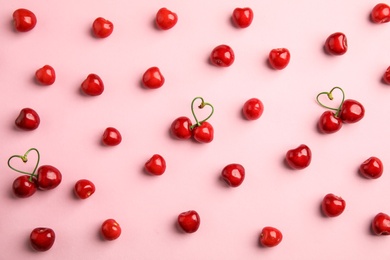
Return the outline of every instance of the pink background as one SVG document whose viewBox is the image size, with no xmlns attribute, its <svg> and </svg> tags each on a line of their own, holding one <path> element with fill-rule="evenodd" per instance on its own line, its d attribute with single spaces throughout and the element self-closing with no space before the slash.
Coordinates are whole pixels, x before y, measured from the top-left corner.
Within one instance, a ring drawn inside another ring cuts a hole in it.
<svg viewBox="0 0 390 260">
<path fill-rule="evenodd" d="M 389 166 L 390 125 L 388 119 L 390 88 L 381 82 L 381 76 L 390 64 L 390 24 L 372 24 L 369 19 L 370 10 L 378 1 L 308 1 L 211 1 L 207 0 L 189 1 L 118 1 L 12 1 L 0 0 L 0 84 L 1 92 L 0 129 L 2 173 L 0 177 L 0 259 L 333 259 L 390 259 L 389 237 L 378 237 L 371 234 L 369 226 L 373 216 L 380 212 L 390 213 Z M 60 186 L 51 191 L 39 192 L 27 199 L 17 199 L 12 195 L 11 184 L 18 175 L 7 167 L 7 159 L 14 154 L 22 154 L 33 146 L 41 151 L 41 163 L 55 166 L 63 173 L 63 180 Z M 348 97 L 359 101 L 366 107 L 366 114 L 361 122 L 345 126 L 337 133 L 330 135 L 319 134 L 316 128 L 317 120 L 324 110 L 315 101 L 316 94 L 340 85 Z M 209 121 L 215 128 L 215 140 L 209 144 L 175 140 L 169 134 L 170 123 L 179 116 L 191 117 L 190 104 L 195 96 L 201 96 L 215 106 L 215 113 Z M 311 166 L 297 172 L 287 168 L 283 161 L 286 151 L 303 143 L 310 147 L 313 154 Z M 57 234 L 55 245 L 45 253 L 34 252 L 28 245 L 28 238 L 32 229 L 39 226 L 51 227 Z M 29 33 L 16 33 L 11 26 L 12 12 L 21 7 L 32 10 L 38 18 L 37 26 Z M 219 44 L 229 44 L 235 52 L 236 60 L 230 68 L 218 68 L 209 64 L 208 57 L 212 49 Z M 239 188 L 229 188 L 219 178 L 222 168 L 229 163 L 240 163 L 246 168 L 246 179 Z M 326 218 L 320 212 L 320 202 L 327 193 L 338 194 L 346 200 L 347 206 L 343 214 L 335 218 Z M 37 130 L 30 132 L 16 130 L 14 120 L 23 107 L 33 107 L 41 116 L 41 124 Z M 338 31 L 345 32 L 350 48 L 344 56 L 330 56 L 324 53 L 323 44 L 328 35 Z M 175 226 L 177 214 L 191 209 L 197 210 L 201 218 L 201 226 L 195 234 L 182 234 Z M 358 166 L 370 156 L 379 156 L 386 168 L 380 180 L 366 180 L 357 173 Z M 105 91 L 100 97 L 88 97 L 80 94 L 80 84 L 90 72 L 98 74 L 105 83 Z M 282 71 L 271 70 L 266 63 L 269 50 L 284 46 L 291 51 L 291 63 Z M 154 90 L 146 90 L 139 84 L 144 70 L 158 65 L 166 79 L 164 87 Z M 262 248 L 256 242 L 263 226 L 275 226 L 284 234 L 283 242 L 274 248 Z M 178 13 L 179 21 L 170 31 L 160 31 L 154 27 L 154 15 L 162 6 Z M 246 121 L 241 117 L 241 108 L 245 101 L 255 96 L 264 102 L 265 111 L 258 121 Z M 248 29 L 236 29 L 230 21 L 233 8 L 251 6 L 255 19 Z M 114 32 L 108 39 L 97 39 L 91 36 L 91 24 L 99 15 L 114 22 Z M 99 235 L 100 224 L 107 218 L 115 218 L 122 227 L 122 236 L 114 241 L 103 241 Z M 167 169 L 163 176 L 149 176 L 143 172 L 143 164 L 156 152 L 167 160 Z M 46 64 L 53 66 L 57 74 L 57 81 L 49 88 L 34 83 L 34 71 Z M 78 200 L 71 191 L 76 181 L 83 178 L 91 179 L 98 190 L 87 200 Z M 105 147 L 100 144 L 102 133 L 107 126 L 117 127 L 124 139 L 118 147 Z"/>
</svg>

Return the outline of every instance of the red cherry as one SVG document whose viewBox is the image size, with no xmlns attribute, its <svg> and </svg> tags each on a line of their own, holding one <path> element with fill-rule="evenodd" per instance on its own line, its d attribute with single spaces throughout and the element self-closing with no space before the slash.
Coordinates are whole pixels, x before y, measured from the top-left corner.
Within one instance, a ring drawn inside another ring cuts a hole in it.
<svg viewBox="0 0 390 260">
<path fill-rule="evenodd" d="M 96 189 L 94 183 L 86 179 L 82 179 L 77 181 L 74 187 L 74 191 L 77 196 L 81 199 L 85 199 L 90 197 L 94 193 Z"/>
<path fill-rule="evenodd" d="M 326 216 L 331 217 L 335 217 L 340 215 L 344 210 L 346 206 L 345 200 L 340 197 L 333 194 L 328 194 L 323 198 L 321 206 L 322 207 L 322 211 Z"/>
<path fill-rule="evenodd" d="M 114 27 L 113 23 L 112 22 L 101 17 L 99 17 L 95 19 L 92 26 L 92 30 L 94 34 L 97 38 L 105 38 L 111 35 L 113 31 Z"/>
<path fill-rule="evenodd" d="M 213 65 L 220 67 L 228 67 L 234 63 L 235 57 L 234 53 L 231 47 L 227 45 L 219 45 L 213 49 L 210 56 L 210 60 Z"/>
<path fill-rule="evenodd" d="M 383 80 L 386 84 L 390 84 L 390 65 L 385 72 L 383 76 Z"/>
<path fill-rule="evenodd" d="M 55 82 L 56 76 L 54 69 L 49 65 L 44 65 L 44 66 L 36 71 L 35 75 L 36 81 L 43 85 L 51 85 Z"/>
<path fill-rule="evenodd" d="M 103 82 L 99 76 L 95 74 L 89 74 L 86 79 L 82 82 L 81 87 L 82 91 L 86 94 L 92 96 L 97 96 L 102 94 L 104 90 L 104 86 Z"/>
<path fill-rule="evenodd" d="M 166 8 L 162 8 L 160 9 L 159 9 L 156 15 L 156 23 L 157 27 L 163 30 L 167 30 L 173 28 L 171 27 L 175 26 L 178 20 L 178 18 L 177 14 L 171 11 Z"/>
<path fill-rule="evenodd" d="M 325 111 L 321 116 L 318 122 L 318 126 L 320 131 L 327 134 L 334 133 L 340 130 L 342 126 L 342 119 L 341 121 L 340 117 L 336 117 L 335 115 L 336 114 L 331 111 Z"/>
<path fill-rule="evenodd" d="M 309 165 L 311 161 L 312 154 L 310 148 L 306 145 L 302 144 L 295 148 L 287 151 L 286 156 L 286 160 L 289 166 L 294 169 L 303 169 L 309 166 Z"/>
<path fill-rule="evenodd" d="M 221 174 L 223 179 L 229 186 L 233 187 L 237 187 L 241 185 L 244 180 L 245 176 L 245 170 L 243 166 L 239 164 L 233 163 L 235 164 L 230 164 L 224 167 Z"/>
<path fill-rule="evenodd" d="M 122 139 L 122 137 L 120 133 L 116 128 L 112 127 L 109 127 L 105 129 L 105 130 L 102 137 L 102 143 L 108 146 L 115 146 L 121 143 Z"/>
<path fill-rule="evenodd" d="M 145 170 L 149 173 L 153 175 L 161 175 L 165 172 L 166 168 L 166 164 L 165 160 L 162 156 L 158 154 L 154 154 L 145 164 Z"/>
<path fill-rule="evenodd" d="M 264 108 L 263 104 L 259 99 L 255 98 L 251 98 L 245 102 L 242 110 L 244 117 L 248 120 L 255 120 L 259 118 L 263 114 Z"/>
<path fill-rule="evenodd" d="M 190 211 L 182 212 L 178 217 L 178 223 L 182 230 L 187 233 L 193 233 L 197 231 L 200 225 L 200 217 L 198 213 L 194 210 L 188 210 Z"/>
<path fill-rule="evenodd" d="M 46 251 L 50 249 L 53 245 L 55 241 L 55 233 L 51 228 L 39 227 L 34 229 L 33 229 L 30 235 L 30 241 L 31 245 L 35 250 L 40 251 Z"/>
<path fill-rule="evenodd" d="M 247 28 L 252 23 L 253 17 L 253 12 L 251 8 L 247 7 L 243 8 L 235 8 L 233 12 L 232 18 L 235 25 L 240 28 Z"/>
<path fill-rule="evenodd" d="M 361 164 L 359 168 L 360 173 L 365 177 L 371 179 L 375 179 L 379 178 L 382 175 L 383 171 L 383 165 L 380 159 L 376 157 L 370 157 Z"/>
<path fill-rule="evenodd" d="M 31 30 L 36 26 L 37 20 L 36 16 L 35 15 L 32 11 L 25 9 L 21 8 L 14 11 L 13 16 L 13 23 L 16 30 L 20 32 L 26 32 Z"/>
<path fill-rule="evenodd" d="M 273 49 L 270 51 L 268 60 L 271 67 L 275 69 L 280 70 L 284 69 L 289 63 L 290 59 L 290 53 L 288 49 L 284 48 L 276 48 L 278 49 Z"/>
<path fill-rule="evenodd" d="M 281 231 L 276 228 L 268 226 L 267 226 L 262 229 L 262 230 L 259 237 L 259 243 L 263 246 L 268 247 L 272 247 L 276 246 L 282 241 L 283 237 Z"/>
<path fill-rule="evenodd" d="M 121 234 L 121 228 L 117 221 L 113 219 L 108 219 L 104 221 L 101 227 L 101 233 L 104 239 L 109 240 L 114 240 L 118 238 Z"/>
<path fill-rule="evenodd" d="M 375 235 L 390 235 L 390 216 L 384 213 L 378 213 L 373 219 L 371 225 L 372 230 Z"/>
<path fill-rule="evenodd" d="M 32 130 L 37 129 L 40 123 L 40 118 L 36 111 L 30 108 L 23 108 L 20 112 L 18 116 L 15 121 L 16 126 L 24 130 Z"/>
<path fill-rule="evenodd" d="M 193 130 L 193 136 L 195 140 L 201 143 L 209 143 L 213 140 L 214 136 L 214 130 L 211 124 L 207 122 L 203 122 L 200 126 L 196 126 Z"/>
<path fill-rule="evenodd" d="M 362 104 L 357 101 L 349 99 L 348 99 L 343 102 L 340 112 L 340 116 L 341 120 L 345 123 L 355 123 L 359 121 L 364 117 L 365 111 L 365 110 Z"/>
<path fill-rule="evenodd" d="M 386 23 L 390 21 L 390 8 L 387 4 L 383 3 L 380 3 L 375 6 L 374 7 L 371 12 L 371 18 L 372 22 L 377 23 Z"/>
<path fill-rule="evenodd" d="M 158 67 L 152 67 L 148 69 L 147 69 L 143 75 L 142 81 L 144 86 L 150 89 L 155 89 L 159 88 L 164 85 L 165 79 L 162 74 Z"/>
<path fill-rule="evenodd" d="M 55 188 L 61 183 L 62 179 L 62 175 L 60 171 L 56 168 L 50 165 L 43 165 L 38 168 L 37 173 L 37 184 L 39 189 L 42 190 L 50 190 Z"/>
<path fill-rule="evenodd" d="M 32 178 L 28 175 L 22 175 L 15 179 L 12 186 L 13 192 L 17 197 L 22 198 L 26 198 L 32 196 L 36 191 L 37 189 L 36 180 L 34 177 L 31 181 L 30 178 Z"/>
<path fill-rule="evenodd" d="M 192 134 L 192 132 L 190 129 L 190 128 L 192 124 L 191 120 L 187 117 L 183 117 L 185 116 L 177 118 L 173 121 L 170 128 L 171 134 L 175 137 L 179 139 L 187 139 L 191 138 Z"/>
<path fill-rule="evenodd" d="M 340 32 L 335 32 L 337 33 L 334 33 L 329 36 L 328 37 L 325 42 L 325 49 L 329 54 L 338 55 L 342 55 L 346 53 L 348 48 L 346 35 Z"/>
</svg>

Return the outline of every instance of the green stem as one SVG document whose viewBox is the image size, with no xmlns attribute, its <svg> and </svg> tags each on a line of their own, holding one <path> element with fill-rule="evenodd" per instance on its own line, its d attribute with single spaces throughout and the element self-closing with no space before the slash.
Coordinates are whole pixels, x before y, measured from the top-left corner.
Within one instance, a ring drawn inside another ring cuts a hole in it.
<svg viewBox="0 0 390 260">
<path fill-rule="evenodd" d="M 316 99 L 319 105 L 320 105 L 323 107 L 337 112 L 335 114 L 336 118 L 339 115 L 340 111 L 345 99 L 345 94 L 342 88 L 341 88 L 337 86 L 333 88 L 328 92 L 322 92 L 317 95 Z M 332 92 L 336 89 L 337 89 L 341 91 L 342 93 L 342 100 L 338 108 L 333 108 L 325 105 L 319 101 L 319 97 L 322 95 L 327 95 L 327 97 L 331 100 L 333 100 L 333 96 Z"/>
<path fill-rule="evenodd" d="M 197 126 L 199 126 L 204 122 L 208 120 L 213 114 L 214 112 L 214 108 L 210 103 L 206 102 L 203 101 L 205 100 L 201 97 L 197 97 L 193 99 L 191 105 L 191 111 L 196 122 L 194 125 L 190 126 L 190 130 L 191 130 Z M 208 117 L 200 121 L 197 118 L 194 109 L 194 102 L 199 99 L 201 100 L 201 104 L 197 107 L 201 109 L 205 107 L 206 106 L 210 106 L 211 108 L 211 112 Z"/>
<path fill-rule="evenodd" d="M 40 160 L 40 155 L 39 151 L 35 148 L 31 148 L 22 156 L 18 155 L 14 155 L 9 158 L 7 162 L 9 168 L 19 173 L 30 175 L 30 181 L 32 181 L 32 178 L 37 176 L 35 173 L 38 167 Z M 34 169 L 32 173 L 19 170 L 15 168 L 11 165 L 11 160 L 14 158 L 19 158 L 25 163 L 29 162 L 27 157 L 28 155 L 31 151 L 35 151 L 37 154 L 37 162 Z"/>
</svg>

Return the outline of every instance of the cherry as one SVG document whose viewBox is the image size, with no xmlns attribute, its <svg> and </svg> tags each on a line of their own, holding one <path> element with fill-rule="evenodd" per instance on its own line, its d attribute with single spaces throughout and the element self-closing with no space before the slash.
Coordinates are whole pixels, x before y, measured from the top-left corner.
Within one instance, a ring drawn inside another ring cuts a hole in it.
<svg viewBox="0 0 390 260">
<path fill-rule="evenodd" d="M 390 84 L 390 65 L 386 70 L 383 76 L 383 80 L 386 84 Z"/>
<path fill-rule="evenodd" d="M 334 133 L 340 130 L 342 126 L 342 120 L 331 111 L 325 111 L 321 116 L 318 122 L 318 126 L 320 131 L 327 134 Z"/>
<path fill-rule="evenodd" d="M 201 143 L 210 143 L 214 138 L 214 130 L 213 126 L 209 123 L 208 122 L 204 122 L 199 126 L 195 126 L 193 130 L 193 136 L 195 140 Z"/>
<path fill-rule="evenodd" d="M 98 38 L 105 38 L 111 35 L 113 31 L 114 27 L 113 23 L 105 18 L 99 17 L 95 19 L 92 25 L 92 30 L 94 35 Z"/>
<path fill-rule="evenodd" d="M 196 232 L 199 228 L 200 224 L 200 217 L 198 213 L 194 210 L 190 210 L 185 212 L 180 213 L 177 220 L 179 225 L 184 232 L 188 233 L 192 233 Z"/>
<path fill-rule="evenodd" d="M 13 13 L 13 22 L 15 29 L 19 32 L 26 32 L 31 30 L 36 26 L 37 20 L 36 16 L 35 15 L 32 11 L 25 9 L 21 8 L 16 10 Z"/>
<path fill-rule="evenodd" d="M 228 67 L 232 65 L 235 59 L 235 56 L 233 51 L 231 47 L 227 45 L 219 45 L 213 49 L 210 56 L 210 60 L 213 65 L 220 67 Z"/>
<path fill-rule="evenodd" d="M 31 245 L 35 250 L 40 251 L 46 251 L 50 249 L 53 245 L 55 241 L 55 232 L 50 228 L 43 227 L 40 227 L 33 229 L 30 235 L 30 241 Z"/>
<path fill-rule="evenodd" d="M 311 161 L 312 154 L 310 148 L 306 145 L 302 144 L 297 147 L 293 149 L 288 150 L 286 154 L 286 161 L 291 168 L 296 169 L 303 169 L 309 166 Z"/>
<path fill-rule="evenodd" d="M 386 214 L 381 212 L 382 213 L 378 213 L 373 219 L 371 225 L 372 230 L 375 235 L 390 235 L 390 216 Z"/>
<path fill-rule="evenodd" d="M 35 75 L 36 81 L 43 85 L 52 85 L 55 81 L 56 77 L 55 70 L 49 65 L 44 65 L 44 66 L 36 71 Z"/>
<path fill-rule="evenodd" d="M 245 170 L 243 166 L 239 164 L 234 163 L 228 165 L 224 167 L 221 174 L 223 179 L 229 186 L 233 187 L 237 187 L 241 185 L 244 180 L 245 176 Z"/>
<path fill-rule="evenodd" d="M 165 172 L 166 168 L 166 164 L 165 160 L 162 156 L 158 154 L 154 154 L 145 164 L 144 166 L 146 171 L 151 174 L 154 175 L 161 175 Z"/>
<path fill-rule="evenodd" d="M 155 19 L 157 27 L 163 30 L 167 30 L 173 28 L 171 27 L 175 26 L 178 20 L 178 18 L 177 14 L 171 11 L 166 8 L 163 8 L 159 9 L 156 15 L 156 19 Z"/>
<path fill-rule="evenodd" d="M 248 120 L 255 120 L 259 118 L 263 114 L 264 108 L 263 104 L 259 99 L 255 98 L 251 98 L 245 102 L 242 110 L 244 117 Z"/>
<path fill-rule="evenodd" d="M 374 7 L 371 12 L 371 18 L 372 22 L 379 24 L 380 23 L 386 23 L 390 21 L 390 8 L 387 4 L 383 3 L 380 3 L 375 6 Z"/>
<path fill-rule="evenodd" d="M 321 207 L 324 214 L 329 217 L 335 217 L 340 215 L 344 210 L 346 206 L 345 200 L 340 197 L 330 193 L 326 195 L 325 196 L 322 201 Z"/>
<path fill-rule="evenodd" d="M 31 177 L 27 175 L 22 175 L 15 179 L 12 186 L 13 192 L 17 197 L 22 198 L 26 198 L 32 196 L 36 191 L 37 190 L 36 179 Z"/>
<path fill-rule="evenodd" d="M 120 133 L 116 128 L 112 127 L 109 127 L 105 129 L 105 130 L 102 137 L 102 143 L 108 146 L 115 146 L 121 143 L 122 139 L 122 137 Z"/>
<path fill-rule="evenodd" d="M 74 190 L 75 194 L 81 199 L 85 199 L 90 197 L 94 193 L 96 189 L 94 183 L 89 180 L 85 179 L 80 179 L 75 183 Z"/>
<path fill-rule="evenodd" d="M 283 237 L 281 231 L 276 228 L 268 226 L 267 226 L 262 229 L 262 230 L 259 237 L 259 241 L 260 245 L 267 247 L 272 247 L 276 246 L 282 241 Z"/>
<path fill-rule="evenodd" d="M 101 227 L 101 233 L 104 239 L 109 240 L 114 240 L 118 238 L 121 234 L 121 228 L 117 221 L 113 219 L 108 219 L 104 221 Z"/>
<path fill-rule="evenodd" d="M 40 123 L 40 118 L 37 112 L 34 110 L 30 108 L 23 108 L 20 112 L 18 116 L 15 121 L 16 126 L 24 130 L 32 130 L 37 129 Z"/>
<path fill-rule="evenodd" d="M 145 87 L 151 89 L 155 89 L 159 88 L 164 85 L 165 79 L 158 67 L 152 67 L 148 69 L 147 69 L 143 75 L 142 82 Z"/>
<path fill-rule="evenodd" d="M 290 59 L 290 53 L 288 49 L 284 48 L 275 48 L 277 49 L 272 49 L 269 54 L 268 60 L 271 67 L 275 69 L 280 70 L 284 69 L 289 63 Z"/>
<path fill-rule="evenodd" d="M 339 115 L 341 119 L 344 123 L 355 123 L 359 121 L 364 117 L 365 111 L 365 110 L 362 104 L 355 100 L 350 99 L 346 99 L 342 104 L 340 111 L 340 115 Z"/>
<path fill-rule="evenodd" d="M 171 134 L 175 137 L 179 139 L 187 139 L 191 138 L 192 134 L 192 130 L 190 130 L 190 128 L 192 124 L 191 120 L 187 117 L 183 117 L 185 116 L 175 119 L 172 123 L 170 129 Z"/>
<path fill-rule="evenodd" d="M 61 183 L 62 179 L 62 175 L 60 171 L 56 168 L 50 165 L 43 165 L 38 168 L 37 173 L 37 184 L 39 189 L 42 190 L 50 190 L 55 188 Z"/>
<path fill-rule="evenodd" d="M 90 96 L 97 96 L 102 94 L 104 90 L 104 86 L 103 82 L 99 76 L 95 74 L 89 74 L 86 79 L 82 82 L 81 87 L 82 91 L 86 94 Z"/>
<path fill-rule="evenodd" d="M 380 177 L 382 175 L 383 171 L 383 166 L 382 162 L 379 158 L 375 157 L 370 157 L 361 164 L 359 168 L 360 173 L 365 177 L 371 179 L 376 179 Z"/>
<path fill-rule="evenodd" d="M 329 54 L 338 55 L 342 55 L 346 53 L 348 48 L 346 35 L 340 32 L 335 32 L 337 33 L 334 33 L 329 36 L 328 37 L 325 42 L 325 49 Z"/>
<path fill-rule="evenodd" d="M 252 22 L 253 18 L 253 12 L 251 8 L 247 7 L 243 8 L 235 8 L 233 11 L 232 19 L 235 25 L 240 28 L 245 28 L 249 27 Z"/>
</svg>

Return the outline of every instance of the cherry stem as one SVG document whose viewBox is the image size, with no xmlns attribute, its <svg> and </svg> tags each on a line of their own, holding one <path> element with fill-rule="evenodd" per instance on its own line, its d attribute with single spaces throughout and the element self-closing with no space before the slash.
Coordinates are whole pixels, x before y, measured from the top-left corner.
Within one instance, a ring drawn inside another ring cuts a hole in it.
<svg viewBox="0 0 390 260">
<path fill-rule="evenodd" d="M 191 110 L 194 118 L 196 122 L 194 125 L 190 126 L 190 128 L 191 130 L 197 126 L 200 126 L 202 123 L 206 121 L 212 116 L 214 112 L 214 108 L 210 103 L 206 102 L 203 101 L 205 100 L 201 97 L 197 97 L 193 99 L 191 105 Z M 201 104 L 197 107 L 201 109 L 205 107 L 206 106 L 210 106 L 211 108 L 211 112 L 208 117 L 200 121 L 197 118 L 194 109 L 194 102 L 199 99 L 201 100 Z"/>
<path fill-rule="evenodd" d="M 337 112 L 335 114 L 336 118 L 338 116 L 345 99 L 345 94 L 342 88 L 341 88 L 337 86 L 333 88 L 328 92 L 322 92 L 317 95 L 316 99 L 319 105 L 320 105 L 323 107 Z M 331 101 L 334 98 L 332 93 L 336 88 L 342 92 L 342 100 L 338 108 L 333 108 L 325 105 L 319 101 L 319 97 L 322 95 L 327 95 L 327 96 Z"/>
<path fill-rule="evenodd" d="M 37 176 L 35 173 L 38 167 L 40 160 L 40 155 L 39 151 L 35 148 L 31 148 L 22 156 L 18 155 L 14 155 L 9 158 L 7 163 L 9 168 L 10 168 L 15 171 L 20 173 L 30 175 L 30 181 L 32 181 L 32 178 Z M 16 157 L 21 159 L 24 162 L 22 163 L 27 163 L 28 161 L 27 155 L 32 151 L 35 151 L 37 154 L 37 162 L 34 169 L 32 173 L 19 170 L 15 168 L 11 165 L 11 160 Z"/>
</svg>

